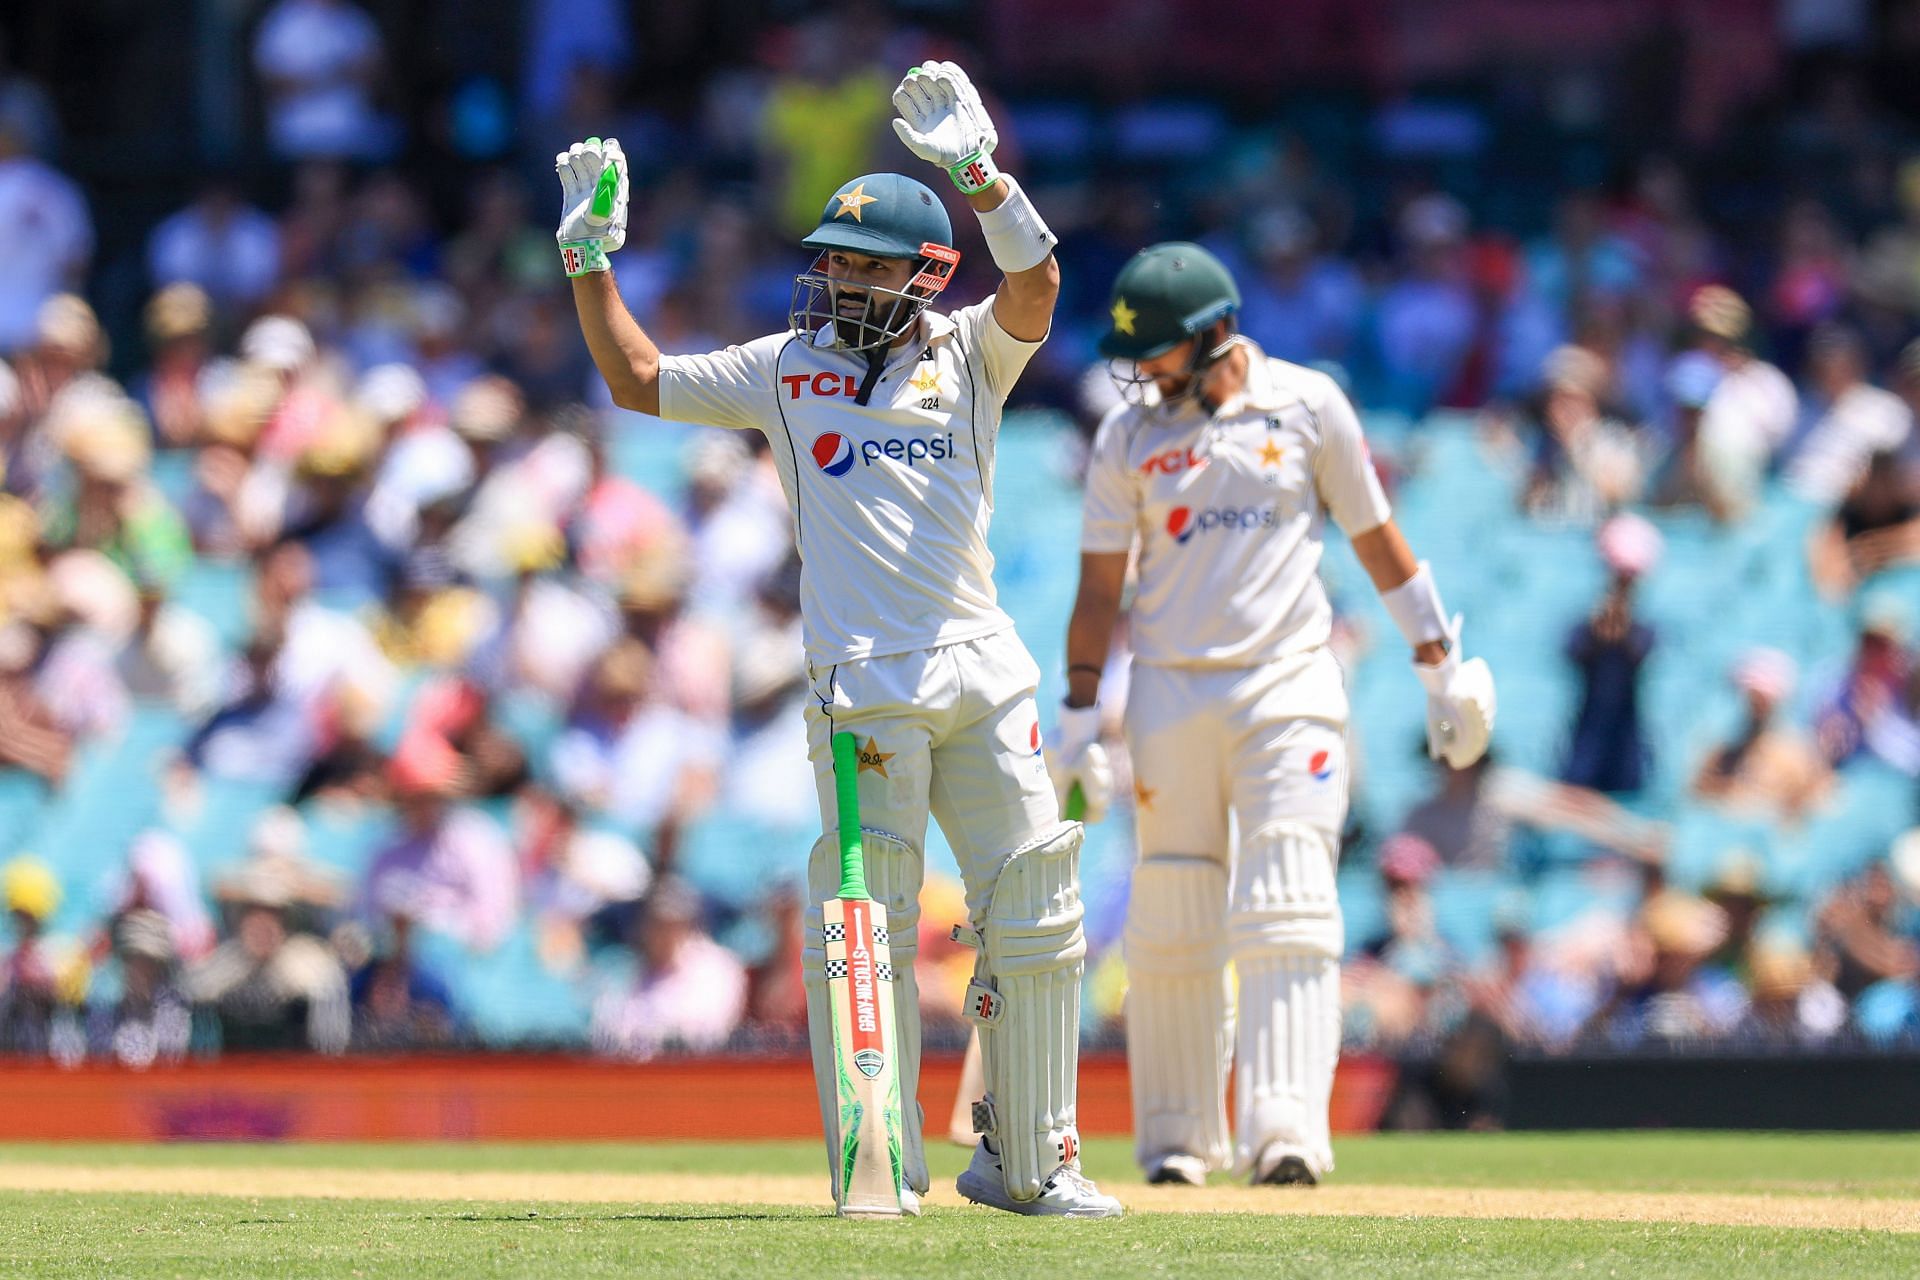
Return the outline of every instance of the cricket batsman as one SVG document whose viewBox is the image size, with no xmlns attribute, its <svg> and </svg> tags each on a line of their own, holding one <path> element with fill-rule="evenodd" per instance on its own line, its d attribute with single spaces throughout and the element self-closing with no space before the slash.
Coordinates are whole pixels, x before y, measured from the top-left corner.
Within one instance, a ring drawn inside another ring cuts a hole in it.
<svg viewBox="0 0 1920 1280">
<path fill-rule="evenodd" d="M 1126 1021 L 1138 1160 L 1150 1182 L 1201 1185 L 1210 1170 L 1229 1168 L 1256 1184 L 1312 1184 L 1333 1167 L 1328 1108 L 1341 1031 L 1339 965 L 1344 939 L 1334 875 L 1348 789 L 1344 676 L 1328 648 L 1332 611 L 1318 573 L 1329 514 L 1344 530 L 1408 646 L 1427 697 L 1429 752 L 1460 769 L 1483 755 L 1495 719 L 1495 687 L 1484 659 L 1461 660 L 1459 618 L 1449 619 L 1432 576 L 1394 525 L 1353 407 L 1328 375 L 1269 357 L 1233 329 L 1240 293 L 1220 261 L 1193 243 L 1160 243 L 1134 256 L 1117 277 L 1101 346 L 1126 394 L 1097 430 L 1085 487 L 1080 584 L 1067 635 L 1069 693 L 1061 716 L 1055 786 L 1083 788 L 1087 821 L 1098 821 L 1111 800 L 1112 774 L 1098 736 L 1097 696 L 1132 552 L 1138 553 L 1131 621 L 1134 660 L 1123 726 L 1135 777 L 1138 846 L 1123 944 L 1129 977 Z M 1235 1117 L 1230 1139 L 1224 1097 L 1229 1061 L 1235 1063 Z"/>
<path fill-rule="evenodd" d="M 977 964 L 965 1011 L 981 1028 L 987 1093 L 974 1109 L 983 1140 L 957 1188 L 967 1199 L 1021 1214 L 1111 1217 L 1122 1209 L 1080 1173 L 1076 1124 L 1078 1006 L 1085 947 L 1078 884 L 1081 825 L 1062 821 L 1042 756 L 1035 696 L 1039 672 L 997 602 L 987 541 L 997 434 L 1007 393 L 1048 333 L 1059 285 L 1054 236 L 1018 184 L 992 163 L 998 134 L 968 76 L 954 63 L 930 62 L 909 72 L 893 94 L 896 133 L 913 154 L 943 170 L 975 212 L 1002 281 L 988 301 L 947 312 L 934 307 L 959 262 L 947 213 L 933 190 L 907 176 L 880 172 L 850 179 L 828 198 L 817 228 L 801 242 L 815 257 L 793 283 L 789 330 L 701 356 L 663 356 L 619 300 L 607 256 L 624 242 L 629 172 L 617 142 L 588 139 L 555 158 L 566 209 L 557 235 L 586 341 L 617 405 L 668 419 L 764 432 L 772 446 L 802 561 L 802 617 L 812 694 L 807 721 L 825 834 L 809 858 L 810 902 L 832 896 L 840 881 L 831 736 L 855 732 L 867 884 L 890 921 L 907 1184 L 919 1194 L 929 1187 L 917 1103 L 920 1019 L 913 970 L 925 831 L 930 812 L 951 841 L 964 881 Z M 810 907 L 804 960 L 813 1059 L 831 1169 L 839 1147 L 821 909 Z"/>
</svg>

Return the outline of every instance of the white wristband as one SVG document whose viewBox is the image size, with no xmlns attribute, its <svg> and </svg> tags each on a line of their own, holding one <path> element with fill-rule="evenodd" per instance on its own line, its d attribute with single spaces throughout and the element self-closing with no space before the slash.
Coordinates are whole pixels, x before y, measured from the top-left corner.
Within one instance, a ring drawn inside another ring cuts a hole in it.
<svg viewBox="0 0 1920 1280">
<path fill-rule="evenodd" d="M 1381 594 L 1382 603 L 1409 645 L 1413 647 L 1436 641 L 1453 645 L 1458 632 L 1458 620 L 1448 621 L 1427 562 L 1421 560 L 1414 575 L 1405 583 Z"/>
<path fill-rule="evenodd" d="M 1013 274 L 1029 270 L 1040 265 L 1052 254 L 1057 238 L 1046 225 L 1020 186 L 1012 177 L 1001 174 L 1008 189 L 1007 198 L 993 210 L 977 213 L 992 259 L 1004 274 Z"/>
</svg>

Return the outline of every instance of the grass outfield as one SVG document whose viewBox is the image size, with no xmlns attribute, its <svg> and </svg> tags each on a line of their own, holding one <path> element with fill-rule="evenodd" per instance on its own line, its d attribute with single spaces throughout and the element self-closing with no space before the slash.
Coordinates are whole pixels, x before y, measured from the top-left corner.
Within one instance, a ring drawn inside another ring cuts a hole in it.
<svg viewBox="0 0 1920 1280">
<path fill-rule="evenodd" d="M 901 1223 L 841 1223 L 820 1207 L 821 1158 L 813 1144 L 609 1145 L 0 1146 L 0 1275 L 53 1277 L 168 1276 L 423 1277 L 629 1275 L 900 1277 L 966 1275 L 1393 1277 L 1592 1276 L 1755 1277 L 1920 1276 L 1920 1138 L 1852 1135 L 1402 1135 L 1342 1141 L 1339 1171 L 1318 1191 L 1216 1187 L 1185 1193 L 1141 1186 L 1122 1142 L 1088 1142 L 1087 1167 L 1129 1203 L 1129 1217 L 1113 1223 L 1034 1222 L 960 1204 L 950 1189 L 965 1153 L 934 1148 L 935 1189 L 923 1220 Z"/>
</svg>

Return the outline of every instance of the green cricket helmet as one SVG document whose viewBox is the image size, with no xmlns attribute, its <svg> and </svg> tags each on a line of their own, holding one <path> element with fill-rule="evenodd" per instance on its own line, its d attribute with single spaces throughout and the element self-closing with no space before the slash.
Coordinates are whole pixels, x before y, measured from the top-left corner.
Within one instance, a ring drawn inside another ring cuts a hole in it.
<svg viewBox="0 0 1920 1280">
<path fill-rule="evenodd" d="M 856 178 L 842 185 L 828 200 L 817 228 L 800 243 L 820 253 L 810 270 L 796 276 L 790 305 L 789 322 L 796 333 L 827 333 L 823 346 L 866 352 L 886 347 L 909 329 L 929 302 L 946 287 L 959 260 L 948 215 L 937 195 L 924 184 L 901 174 L 877 173 Z M 915 269 L 904 290 L 855 285 L 828 276 L 827 256 L 834 251 L 911 261 Z M 847 295 L 865 301 L 858 313 L 839 305 Z"/>
<path fill-rule="evenodd" d="M 1140 251 L 1125 265 L 1114 282 L 1109 310 L 1109 327 L 1098 341 L 1098 352 L 1109 360 L 1140 361 L 1156 358 L 1238 310 L 1241 304 L 1240 292 L 1223 264 L 1207 250 L 1191 242 L 1164 242 Z"/>
</svg>

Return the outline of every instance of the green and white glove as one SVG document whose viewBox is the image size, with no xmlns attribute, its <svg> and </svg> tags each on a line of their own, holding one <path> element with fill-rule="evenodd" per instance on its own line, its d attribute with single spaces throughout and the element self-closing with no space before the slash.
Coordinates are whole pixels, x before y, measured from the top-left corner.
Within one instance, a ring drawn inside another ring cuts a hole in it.
<svg viewBox="0 0 1920 1280">
<path fill-rule="evenodd" d="M 619 250 L 624 244 L 628 211 L 629 184 L 628 165 L 617 139 L 589 138 L 556 155 L 555 168 L 563 189 L 563 214 L 556 234 L 567 276 L 572 277 L 609 269 L 607 254 Z"/>
<path fill-rule="evenodd" d="M 998 143 L 997 132 L 966 72 L 952 62 L 931 61 L 910 70 L 891 96 L 899 115 L 891 124 L 904 145 L 921 159 L 944 168 L 960 191 L 970 195 L 985 189 L 1001 176 L 990 155 Z"/>
</svg>

